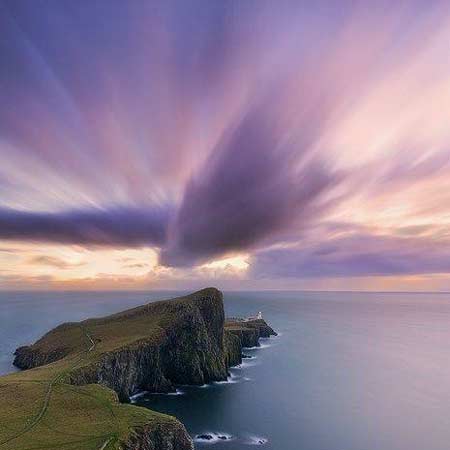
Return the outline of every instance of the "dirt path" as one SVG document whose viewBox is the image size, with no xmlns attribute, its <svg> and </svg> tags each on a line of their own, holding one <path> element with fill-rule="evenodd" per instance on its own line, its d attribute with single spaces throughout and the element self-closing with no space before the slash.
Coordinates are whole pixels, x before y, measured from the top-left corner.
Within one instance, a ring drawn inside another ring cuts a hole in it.
<svg viewBox="0 0 450 450">
<path fill-rule="evenodd" d="M 32 430 L 42 419 L 47 412 L 51 397 L 52 393 L 54 387 L 62 377 L 64 375 L 64 371 L 56 375 L 50 382 L 46 391 L 43 404 L 39 412 L 32 422 L 17 434 L 1 442 L 0 443 L 0 447 L 22 436 L 26 433 Z M 80 355 L 80 359 L 79 357 L 72 366 L 72 368 L 74 367 L 82 361 L 86 355 L 94 350 L 96 346 L 96 344 L 92 337 L 87 330 L 83 327 L 81 327 L 91 346 L 87 350 L 85 355 Z M 112 436 L 103 443 L 99 450 L 104 450 L 112 439 Z"/>
<path fill-rule="evenodd" d="M 112 437 L 111 437 L 107 439 L 99 449 L 100 450 L 104 450 L 108 445 L 110 443 L 112 439 Z"/>
</svg>

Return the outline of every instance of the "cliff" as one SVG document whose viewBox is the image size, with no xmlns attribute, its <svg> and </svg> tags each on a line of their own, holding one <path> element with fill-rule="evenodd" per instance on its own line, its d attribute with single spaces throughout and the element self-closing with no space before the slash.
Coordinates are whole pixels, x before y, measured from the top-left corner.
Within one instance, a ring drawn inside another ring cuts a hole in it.
<svg viewBox="0 0 450 450">
<path fill-rule="evenodd" d="M 119 450 L 193 450 L 193 446 L 191 438 L 187 434 L 185 428 L 179 422 L 172 424 L 159 423 L 155 426 L 147 425 L 134 429 L 125 440 L 119 443 Z"/>
<path fill-rule="evenodd" d="M 225 380 L 227 376 L 227 367 L 224 358 L 224 313 L 222 295 L 218 290 L 211 288 L 177 299 L 153 303 L 100 319 L 91 319 L 78 323 L 68 323 L 57 327 L 31 346 L 17 348 L 14 363 L 19 368 L 28 369 L 69 357 L 91 342 L 92 350 L 82 363 L 68 371 L 65 376 L 68 383 L 79 385 L 97 383 L 107 386 L 116 391 L 121 401 L 128 401 L 129 397 L 140 390 L 155 392 L 168 392 L 174 390 L 176 384 L 200 385 L 213 381 Z"/>
<path fill-rule="evenodd" d="M 182 424 L 174 418 L 120 402 L 128 402 L 130 396 L 141 390 L 152 392 L 166 392 L 174 390 L 177 384 L 201 385 L 214 381 L 226 380 L 228 373 L 228 367 L 241 363 L 243 347 L 257 346 L 260 338 L 276 334 L 263 320 L 244 321 L 240 320 L 225 321 L 222 294 L 217 289 L 208 288 L 190 295 L 174 299 L 152 303 L 109 316 L 61 325 L 52 330 L 32 345 L 16 349 L 14 364 L 26 371 L 0 378 L 0 391 L 11 406 L 11 413 L 4 418 L 5 428 L 0 433 L 0 449 L 22 450 L 24 438 L 43 443 L 42 448 L 61 445 L 74 450 L 184 450 L 193 449 L 192 441 Z M 77 430 L 84 436 L 94 435 L 82 445 L 78 442 L 71 447 L 71 433 Z M 51 420 L 51 429 L 58 429 L 59 433 L 49 433 L 47 420 Z M 61 428 L 66 428 L 72 432 L 66 436 Z M 17 416 L 23 420 L 22 426 L 16 422 Z M 23 411 L 33 404 L 33 411 Z M 115 417 L 105 424 L 105 417 Z M 21 396 L 28 399 L 20 401 Z"/>
<path fill-rule="evenodd" d="M 268 338 L 271 336 L 275 336 L 278 334 L 262 319 L 243 320 L 241 319 L 230 319 L 225 322 L 224 328 L 226 334 L 230 334 L 238 338 L 241 349 L 247 347 L 257 347 L 260 345 L 259 338 Z"/>
</svg>

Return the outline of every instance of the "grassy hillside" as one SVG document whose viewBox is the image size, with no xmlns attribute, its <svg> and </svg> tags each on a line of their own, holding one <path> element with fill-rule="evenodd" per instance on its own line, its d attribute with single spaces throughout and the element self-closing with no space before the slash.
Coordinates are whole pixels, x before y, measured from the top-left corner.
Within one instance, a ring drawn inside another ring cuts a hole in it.
<svg viewBox="0 0 450 450">
<path fill-rule="evenodd" d="M 164 336 L 165 330 L 175 325 L 180 316 L 180 313 L 184 313 L 191 308 L 195 308 L 195 300 L 202 297 L 206 290 L 202 290 L 197 293 L 171 300 L 152 303 L 138 307 L 105 317 L 90 319 L 75 323 L 65 323 L 50 331 L 34 344 L 28 348 L 35 353 L 45 355 L 52 360 L 51 362 L 65 358 L 69 360 L 79 355 L 83 355 L 78 365 L 86 364 L 109 352 L 138 344 L 144 340 L 149 343 L 157 345 Z"/>
<path fill-rule="evenodd" d="M 94 352 L 95 348 L 90 351 L 92 344 L 88 341 L 85 350 L 79 348 L 76 354 L 51 364 L 0 378 L 0 394 L 2 401 L 0 412 L 0 450 L 22 450 L 53 449 L 84 450 L 113 449 L 118 448 L 118 443 L 127 439 L 131 429 L 154 423 L 159 425 L 174 422 L 175 419 L 149 410 L 119 403 L 115 392 L 99 385 L 75 386 L 64 383 L 65 373 L 80 364 Z"/>
</svg>

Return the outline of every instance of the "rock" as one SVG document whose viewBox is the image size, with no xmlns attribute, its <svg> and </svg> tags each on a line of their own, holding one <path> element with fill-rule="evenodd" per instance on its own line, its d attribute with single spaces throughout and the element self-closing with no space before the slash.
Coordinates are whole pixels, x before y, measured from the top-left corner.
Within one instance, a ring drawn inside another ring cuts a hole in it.
<svg viewBox="0 0 450 450">
<path fill-rule="evenodd" d="M 45 365 L 53 362 L 65 357 L 70 351 L 70 349 L 64 347 L 56 348 L 49 352 L 43 352 L 36 350 L 29 346 L 23 346 L 16 349 L 14 355 L 15 357 L 13 363 L 15 366 L 21 369 L 26 369 L 39 366 Z"/>
<path fill-rule="evenodd" d="M 262 319 L 245 320 L 234 319 L 225 321 L 225 331 L 239 338 L 240 346 L 244 348 L 255 347 L 259 346 L 259 339 L 277 335 L 275 331 Z"/>
<path fill-rule="evenodd" d="M 199 440 L 204 440 L 209 441 L 214 439 L 214 437 L 212 435 L 208 434 L 203 434 L 196 436 L 196 439 Z"/>
<path fill-rule="evenodd" d="M 155 427 L 150 425 L 141 427 L 134 430 L 125 441 L 122 441 L 119 445 L 119 450 L 194 450 L 194 446 L 192 440 L 182 424 L 178 422 L 176 426 L 164 424 L 159 424 Z"/>
<path fill-rule="evenodd" d="M 272 336 L 277 336 L 277 333 L 262 319 L 252 319 L 254 320 L 249 320 L 244 322 L 246 327 L 254 328 L 254 329 L 258 330 L 259 338 L 268 338 Z"/>
<path fill-rule="evenodd" d="M 224 344 L 226 363 L 227 368 L 235 366 L 241 364 L 242 360 L 242 343 L 240 337 L 229 330 L 225 329 L 224 338 Z"/>
<path fill-rule="evenodd" d="M 198 441 L 211 441 L 216 439 L 224 441 L 226 440 L 230 440 L 231 438 L 230 436 L 219 434 L 211 434 L 205 433 L 203 434 L 197 435 L 195 439 Z"/>
</svg>

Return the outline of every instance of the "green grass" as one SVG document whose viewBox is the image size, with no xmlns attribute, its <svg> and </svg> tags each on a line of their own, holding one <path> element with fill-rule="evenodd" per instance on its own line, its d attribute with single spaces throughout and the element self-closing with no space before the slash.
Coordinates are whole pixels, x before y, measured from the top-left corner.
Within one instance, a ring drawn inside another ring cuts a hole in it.
<svg viewBox="0 0 450 450">
<path fill-rule="evenodd" d="M 120 439 L 125 439 L 131 428 L 150 423 L 154 420 L 161 420 L 161 415 L 146 409 L 119 404 L 115 393 L 109 389 L 98 385 L 76 386 L 65 384 L 63 374 L 73 365 L 84 359 L 79 354 L 79 359 L 75 358 L 0 378 L 0 392 L 2 403 L 0 411 L 0 446 L 1 450 L 73 449 L 84 450 L 99 449 L 108 441 L 105 449 L 115 449 Z M 168 417 L 163 420 L 174 420 Z"/>
<path fill-rule="evenodd" d="M 174 419 L 149 410 L 119 403 L 116 395 L 112 390 L 98 385 L 74 386 L 64 383 L 65 374 L 91 358 L 91 354 L 97 351 L 88 338 L 84 351 L 78 344 L 72 354 L 57 362 L 44 366 L 0 378 L 0 392 L 2 403 L 0 411 L 0 450 L 74 449 L 83 450 L 105 450 L 117 448 L 118 442 L 129 434 L 130 429 L 157 421 L 169 421 Z M 70 333 L 71 340 L 75 333 Z M 86 336 L 82 339 L 86 344 Z"/>
<path fill-rule="evenodd" d="M 1 381 L 2 405 L 0 416 L 1 427 L 0 432 L 0 448 L 7 450 L 62 449 L 74 449 L 83 450 L 100 449 L 103 444 L 108 441 L 107 449 L 116 448 L 119 440 L 127 437 L 130 429 L 156 421 L 175 420 L 149 410 L 129 405 L 119 404 L 113 391 L 98 385 L 74 386 L 58 383 L 52 385 L 48 406 L 44 403 L 49 391 L 49 384 L 44 382 L 22 381 L 18 380 L 7 382 Z"/>
</svg>

